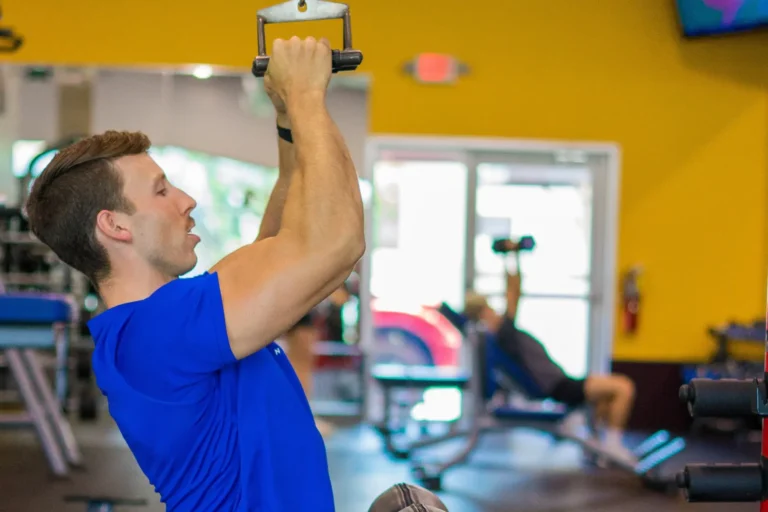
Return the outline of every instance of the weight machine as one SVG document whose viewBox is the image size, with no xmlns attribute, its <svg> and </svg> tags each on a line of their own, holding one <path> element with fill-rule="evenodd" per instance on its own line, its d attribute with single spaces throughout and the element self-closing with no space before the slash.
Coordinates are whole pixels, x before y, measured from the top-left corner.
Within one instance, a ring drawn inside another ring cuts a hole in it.
<svg viewBox="0 0 768 512">
<path fill-rule="evenodd" d="M 684 492 L 689 502 L 760 502 L 760 512 L 768 512 L 768 420 L 768 389 L 765 382 L 768 377 L 768 331 L 766 331 L 766 351 L 763 377 L 749 380 L 725 379 L 721 380 L 695 379 L 680 388 L 680 398 L 688 407 L 690 414 L 694 417 L 729 417 L 733 418 L 755 416 L 761 417 L 763 423 L 761 456 L 759 462 L 742 464 L 688 464 L 677 476 L 677 484 Z"/>
<path fill-rule="evenodd" d="M 637 476 L 646 487 L 663 492 L 674 488 L 676 482 L 660 472 L 660 465 L 682 451 L 686 445 L 682 438 L 673 438 L 667 431 L 659 431 L 647 438 L 633 450 L 636 460 L 631 462 L 618 458 L 597 439 L 588 432 L 576 433 L 563 428 L 563 421 L 572 411 L 562 407 L 528 409 L 505 404 L 493 405 L 493 397 L 507 385 L 532 400 L 541 400 L 545 398 L 528 372 L 502 352 L 491 333 L 479 330 L 477 325 L 467 325 L 467 321 L 444 303 L 439 311 L 466 331 L 466 341 L 471 349 L 472 370 L 468 372 L 452 368 L 430 367 L 389 367 L 382 365 L 373 372 L 373 376 L 385 393 L 384 421 L 376 428 L 385 441 L 385 449 L 397 459 L 411 459 L 411 471 L 422 485 L 431 490 L 440 490 L 442 483 L 442 477 L 453 468 L 466 463 L 475 451 L 481 438 L 488 433 L 526 427 L 550 434 L 556 439 L 574 442 L 592 459 L 601 459 L 612 466 Z M 393 392 L 398 389 L 419 390 L 438 388 L 463 388 L 471 406 L 468 410 L 468 425 L 453 429 L 445 435 L 404 440 L 390 427 Z M 434 462 L 419 461 L 417 452 L 425 448 L 445 443 L 455 439 L 465 439 L 463 447 L 450 459 Z"/>
</svg>

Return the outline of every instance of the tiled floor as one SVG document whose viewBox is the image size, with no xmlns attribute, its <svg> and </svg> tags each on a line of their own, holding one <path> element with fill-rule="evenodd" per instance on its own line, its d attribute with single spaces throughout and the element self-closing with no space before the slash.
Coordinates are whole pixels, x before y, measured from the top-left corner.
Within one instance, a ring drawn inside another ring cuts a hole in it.
<svg viewBox="0 0 768 512">
<path fill-rule="evenodd" d="M 737 512 L 758 510 L 755 504 L 687 504 L 678 496 L 666 496 L 644 489 L 635 477 L 615 471 L 583 468 L 578 448 L 563 443 L 555 444 L 546 437 L 520 429 L 516 432 L 489 436 L 467 466 L 457 468 L 446 476 L 441 496 L 452 512 L 549 512 L 624 511 L 628 512 L 717 511 Z M 164 510 L 113 426 L 104 420 L 99 425 L 77 425 L 77 436 L 81 440 L 88 470 L 73 474 L 71 481 L 53 481 L 48 475 L 44 459 L 32 434 L 0 431 L 0 512 L 67 512 L 84 511 L 84 506 L 63 503 L 63 496 L 74 494 L 89 494 L 148 498 L 151 506 L 134 509 L 117 507 L 118 511 L 140 510 L 151 512 Z M 340 428 L 327 442 L 338 512 L 364 512 L 381 491 L 395 482 L 411 480 L 406 464 L 393 461 L 382 453 L 380 440 L 372 430 L 361 426 Z M 700 443 L 691 443 L 689 450 L 668 464 L 667 470 L 672 471 L 689 461 L 730 460 L 746 461 L 757 454 L 754 446 L 738 449 L 728 445 L 720 449 L 706 448 Z M 456 447 L 446 446 L 440 452 L 450 451 Z"/>
</svg>

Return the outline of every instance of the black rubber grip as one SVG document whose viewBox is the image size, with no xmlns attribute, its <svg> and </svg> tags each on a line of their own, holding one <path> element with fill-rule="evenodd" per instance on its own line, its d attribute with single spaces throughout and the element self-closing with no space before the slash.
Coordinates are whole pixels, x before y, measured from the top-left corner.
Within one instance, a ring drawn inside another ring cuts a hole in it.
<svg viewBox="0 0 768 512">
<path fill-rule="evenodd" d="M 761 500 L 762 492 L 762 471 L 760 465 L 756 463 L 746 464 L 688 464 L 683 471 L 677 474 L 676 478 L 678 487 L 684 490 L 688 502 L 755 502 Z"/>
<path fill-rule="evenodd" d="M 332 50 L 332 73 L 347 71 L 353 71 L 363 62 L 363 53 L 357 50 Z M 269 64 L 270 56 L 259 56 L 254 59 L 252 69 L 253 75 L 257 77 L 263 77 Z"/>
<path fill-rule="evenodd" d="M 751 380 L 723 379 L 719 380 L 703 379 L 692 379 L 689 384 L 680 387 L 680 399 L 688 404 L 689 413 L 694 417 L 749 417 L 755 414 L 752 408 L 757 391 L 757 384 Z"/>
</svg>

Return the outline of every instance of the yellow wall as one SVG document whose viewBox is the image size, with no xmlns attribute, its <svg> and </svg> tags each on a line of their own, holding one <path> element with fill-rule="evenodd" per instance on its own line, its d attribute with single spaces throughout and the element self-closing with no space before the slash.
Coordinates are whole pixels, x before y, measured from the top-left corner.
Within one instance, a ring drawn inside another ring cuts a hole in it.
<svg viewBox="0 0 768 512">
<path fill-rule="evenodd" d="M 704 327 L 733 318 L 748 320 L 764 312 L 766 292 L 766 190 L 768 111 L 766 33 L 687 43 L 679 37 L 672 0 L 514 0 L 474 3 L 463 0 L 422 1 L 404 0 L 351 0 L 356 46 L 366 52 L 363 70 L 373 75 L 371 127 L 374 132 L 617 141 L 623 152 L 619 266 L 641 263 L 646 269 L 641 333 L 631 340 L 618 333 L 615 349 L 618 359 L 703 359 L 712 348 Z M 208 63 L 247 67 L 255 52 L 255 11 L 271 1 L 135 0 L 92 1 L 77 0 L 5 0 L 4 21 L 17 27 L 27 38 L 26 47 L 12 60 L 59 63 Z M 423 50 L 453 53 L 472 67 L 473 74 L 452 88 L 418 86 L 400 73 L 402 63 Z M 268 37 L 331 31 L 339 45 L 340 26 L 326 22 L 324 27 L 269 28 Z"/>
</svg>

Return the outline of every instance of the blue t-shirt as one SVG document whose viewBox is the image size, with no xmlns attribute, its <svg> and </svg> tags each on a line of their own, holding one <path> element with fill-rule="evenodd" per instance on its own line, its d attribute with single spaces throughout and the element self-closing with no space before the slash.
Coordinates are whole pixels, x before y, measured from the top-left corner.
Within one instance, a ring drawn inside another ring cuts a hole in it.
<svg viewBox="0 0 768 512">
<path fill-rule="evenodd" d="M 239 362 L 232 354 L 227 335 L 218 275 L 207 273 L 198 277 L 173 280 L 144 300 L 112 307 L 88 323 L 96 345 L 92 360 L 97 382 L 108 401 L 110 411 L 134 456 L 169 511 L 244 511 L 275 512 L 302 511 L 333 512 L 334 504 L 324 444 L 299 381 L 282 349 L 275 342 Z"/>
</svg>

